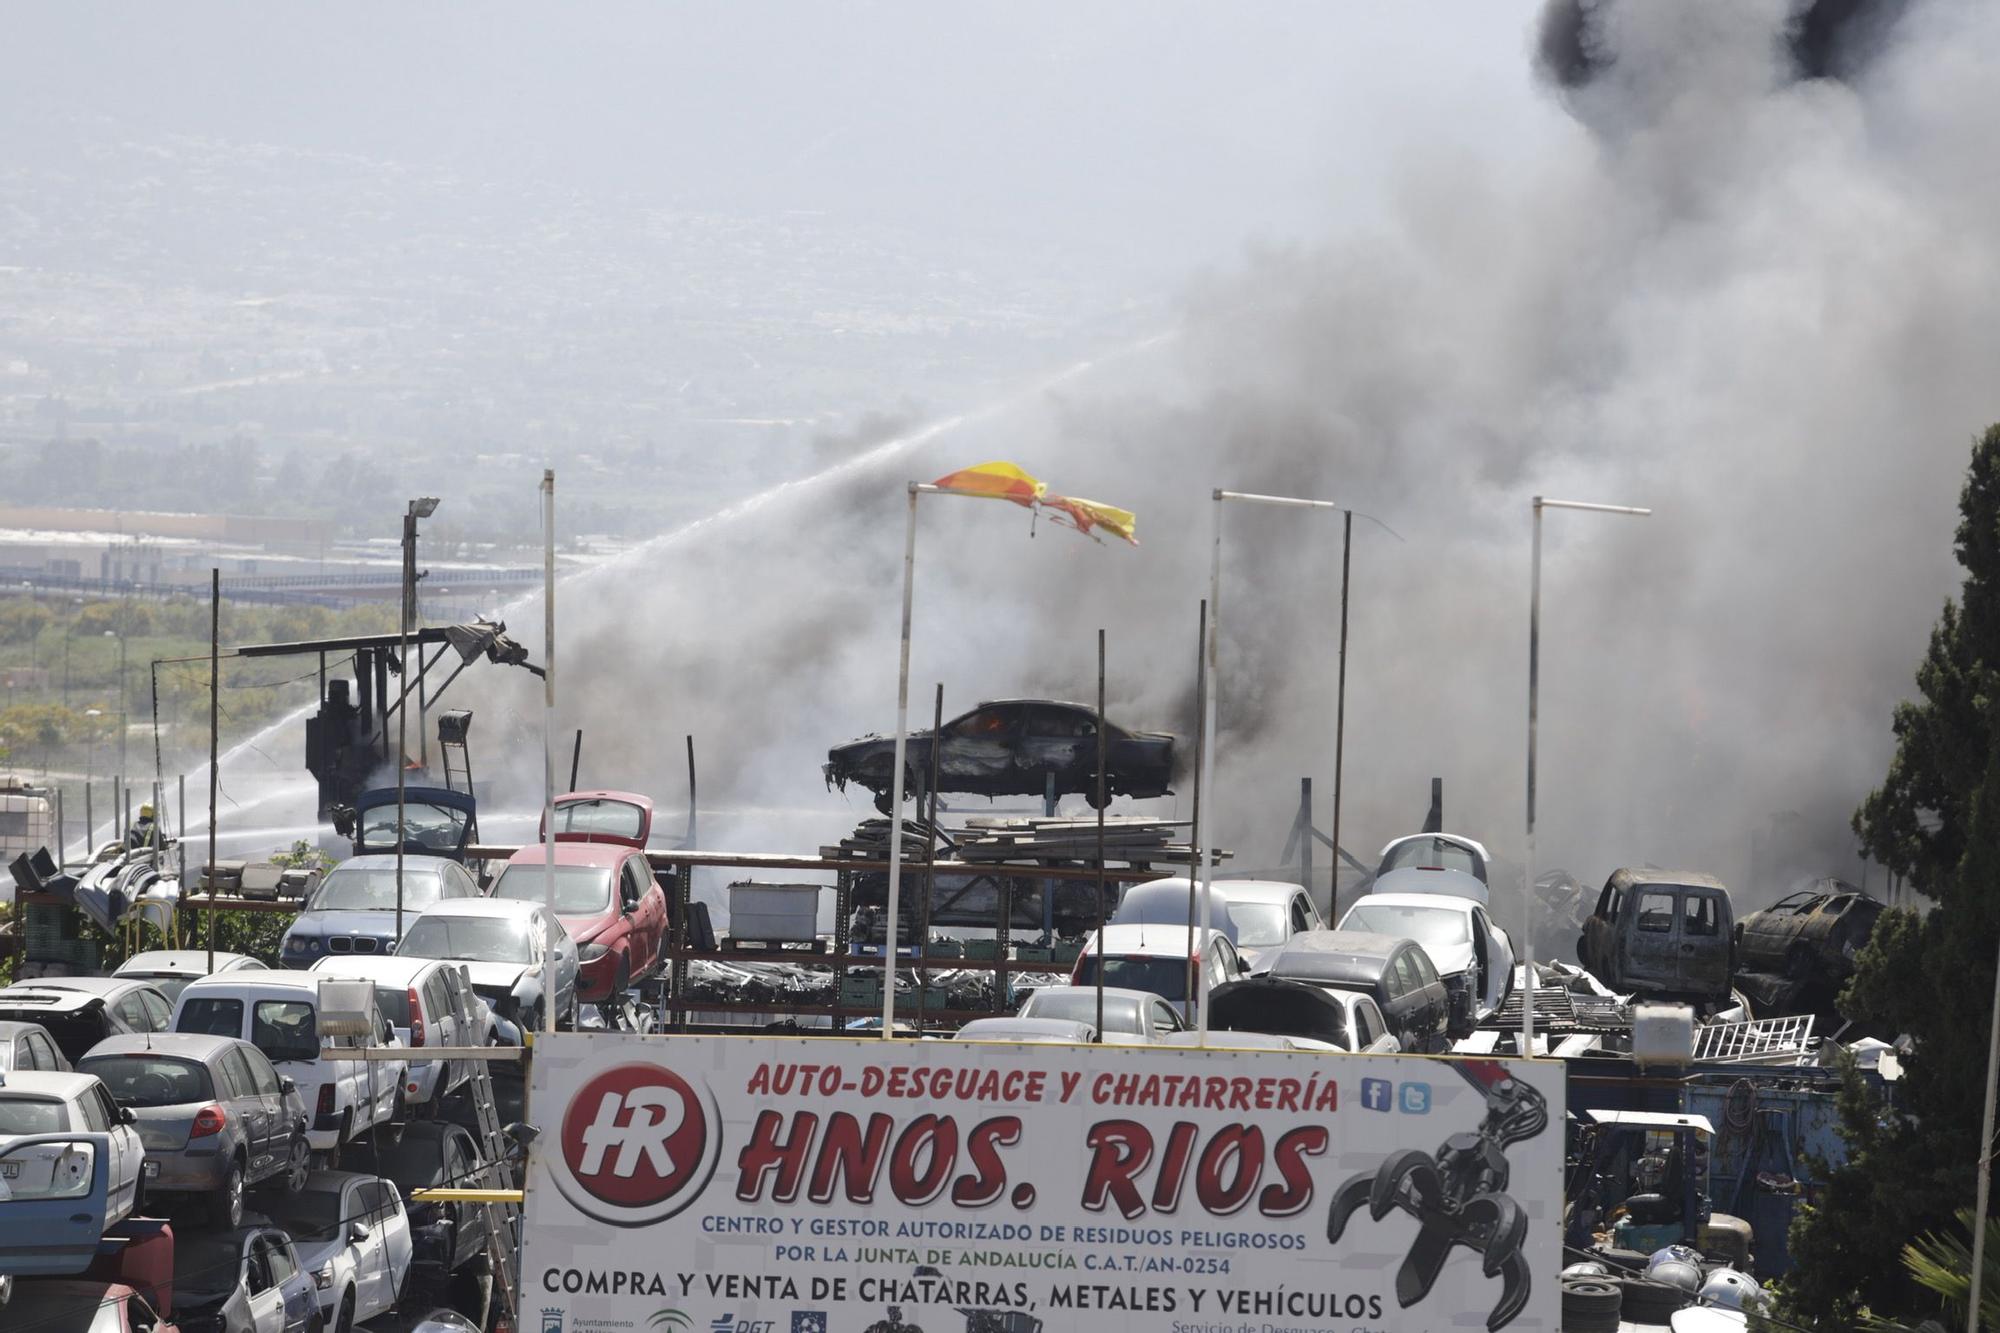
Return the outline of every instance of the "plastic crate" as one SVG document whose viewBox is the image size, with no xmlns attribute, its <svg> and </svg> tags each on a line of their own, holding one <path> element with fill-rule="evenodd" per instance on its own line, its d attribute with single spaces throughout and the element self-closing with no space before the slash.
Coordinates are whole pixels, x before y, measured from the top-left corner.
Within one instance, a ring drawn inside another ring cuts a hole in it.
<svg viewBox="0 0 2000 1333">
<path fill-rule="evenodd" d="M 882 998 L 882 982 L 876 978 L 845 977 L 842 981 L 840 991 L 840 1001 L 843 1007 L 860 1007 L 879 1006 Z"/>
<path fill-rule="evenodd" d="M 964 956 L 969 960 L 996 961 L 999 956 L 999 944 L 997 939 L 972 939 L 964 942 Z"/>
<path fill-rule="evenodd" d="M 941 939 L 930 942 L 926 950 L 929 957 L 951 957 L 956 958 L 965 956 L 965 943 L 955 939 Z"/>
<path fill-rule="evenodd" d="M 1015 947 L 1014 954 L 1015 961 L 1025 963 L 1050 963 L 1054 961 L 1054 951 L 1050 946 L 1032 945 L 1021 945 Z"/>
<path fill-rule="evenodd" d="M 1081 955 L 1082 943 L 1078 941 L 1056 943 L 1052 948 L 1052 962 L 1066 966 L 1074 964 Z"/>
</svg>

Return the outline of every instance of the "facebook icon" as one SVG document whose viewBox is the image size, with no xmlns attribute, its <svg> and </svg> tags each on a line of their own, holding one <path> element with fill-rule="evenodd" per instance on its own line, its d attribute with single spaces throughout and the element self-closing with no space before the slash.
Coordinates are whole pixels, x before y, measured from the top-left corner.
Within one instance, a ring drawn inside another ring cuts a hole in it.
<svg viewBox="0 0 2000 1333">
<path fill-rule="evenodd" d="M 1430 1107 L 1430 1087 L 1427 1083 L 1409 1082 L 1400 1085 L 1400 1108 L 1402 1112 L 1410 1114 L 1427 1114 Z"/>
<path fill-rule="evenodd" d="M 1372 1078 L 1363 1078 L 1361 1082 L 1361 1099 L 1363 1107 L 1373 1111 L 1386 1112 L 1390 1111 L 1390 1100 L 1391 1084 L 1387 1080 Z"/>
</svg>

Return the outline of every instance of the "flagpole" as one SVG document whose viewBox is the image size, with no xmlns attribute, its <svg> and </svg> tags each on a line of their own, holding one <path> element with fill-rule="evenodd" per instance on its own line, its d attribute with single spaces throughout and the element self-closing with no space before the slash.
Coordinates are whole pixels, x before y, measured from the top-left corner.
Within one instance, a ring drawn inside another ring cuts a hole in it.
<svg viewBox="0 0 2000 1333">
<path fill-rule="evenodd" d="M 1220 564 L 1224 491 L 1218 488 L 1213 492 L 1211 572 L 1206 644 L 1206 687 L 1202 703 L 1202 734 L 1200 744 L 1198 790 L 1208 790 L 1213 801 L 1214 788 L 1213 777 L 1218 686 L 1217 653 L 1220 618 Z M 1204 846 L 1197 846 L 1202 882 L 1196 992 L 1198 1045 L 1206 1047 L 1209 1033 L 1208 972 L 1205 963 L 1207 935 L 1212 919 L 1213 857 Z"/>
<path fill-rule="evenodd" d="M 902 591 L 897 717 L 893 755 L 892 798 L 889 819 L 889 873 L 885 932 L 882 1035 L 885 1040 L 894 1037 L 894 1008 L 902 866 L 901 807 L 905 792 L 904 779 L 907 743 L 907 722 L 917 505 L 920 494 L 937 492 L 938 487 L 911 481 L 908 485 L 908 503 Z"/>
</svg>

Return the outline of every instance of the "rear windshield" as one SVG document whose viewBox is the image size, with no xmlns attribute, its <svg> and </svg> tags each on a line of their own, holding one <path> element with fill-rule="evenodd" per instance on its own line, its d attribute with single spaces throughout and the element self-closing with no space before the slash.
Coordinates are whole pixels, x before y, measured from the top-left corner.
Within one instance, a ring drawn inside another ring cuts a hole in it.
<svg viewBox="0 0 2000 1333">
<path fill-rule="evenodd" d="M 341 867 L 329 872 L 308 904 L 308 910 L 394 910 L 397 905 L 396 872 L 393 867 Z M 439 901 L 441 876 L 435 869 L 406 867 L 404 871 L 402 903 L 405 910 L 419 910 Z M 389 807 L 390 823 L 393 828 L 394 807 Z"/>
<path fill-rule="evenodd" d="M 1152 992 L 1170 1001 L 1186 999 L 1189 960 L 1170 957 L 1127 957 L 1112 955 L 1104 962 L 1104 984 L 1109 987 Z M 1098 957 L 1092 954 L 1082 959 L 1075 984 L 1083 986 L 1097 985 Z"/>
<path fill-rule="evenodd" d="M 37 1023 L 47 1030 L 61 1052 L 73 1066 L 97 1043 L 110 1035 L 101 1006 L 92 1005 L 88 1009 L 64 1013 L 0 1010 L 0 1018 Z"/>
<path fill-rule="evenodd" d="M 396 952 L 403 956 L 476 962 L 528 963 L 532 957 L 527 927 L 519 921 L 496 918 L 462 917 L 430 917 L 416 921 L 407 931 Z"/>
<path fill-rule="evenodd" d="M 628 840 L 636 840 L 639 836 L 642 813 L 639 807 L 627 802 L 593 799 L 564 803 L 557 806 L 555 812 L 555 828 L 557 833 L 593 833 Z"/>
<path fill-rule="evenodd" d="M 378 1008 L 386 1019 L 395 1027 L 406 1028 L 410 1023 L 409 988 L 400 986 L 378 984 L 375 991 Z"/>
<path fill-rule="evenodd" d="M 176 1001 L 183 990 L 196 978 L 186 974 L 172 974 L 151 976 L 136 974 L 126 974 L 146 981 L 162 993 L 170 1005 Z"/>
<path fill-rule="evenodd" d="M 303 1001 L 257 1000 L 255 1004 L 250 1039 L 273 1063 L 286 1060 L 315 1061 L 321 1056 L 313 1004 Z"/>
<path fill-rule="evenodd" d="M 62 1132 L 69 1128 L 66 1107 L 61 1101 L 36 1098 L 0 1096 L 0 1134 L 15 1135 Z"/>
<path fill-rule="evenodd" d="M 555 912 L 564 916 L 600 913 L 610 904 L 610 887 L 616 871 L 606 867 L 556 866 L 554 877 Z M 545 864 L 509 864 L 494 884 L 490 895 L 496 898 L 541 903 L 545 901 L 547 877 Z"/>
<path fill-rule="evenodd" d="M 1263 948 L 1283 943 L 1291 933 L 1287 907 L 1283 904 L 1239 902 L 1228 902 L 1227 908 L 1228 915 L 1237 932 L 1237 944 L 1247 948 Z"/>
<path fill-rule="evenodd" d="M 100 1077 L 116 1102 L 135 1107 L 160 1107 L 212 1100 L 214 1094 L 209 1069 L 199 1062 L 150 1054 L 134 1054 L 97 1057 L 84 1061 L 78 1070 Z"/>
<path fill-rule="evenodd" d="M 192 998 L 182 1006 L 173 1028 L 177 1032 L 233 1037 L 242 1037 L 243 1003 L 239 998 L 203 997 Z"/>
</svg>

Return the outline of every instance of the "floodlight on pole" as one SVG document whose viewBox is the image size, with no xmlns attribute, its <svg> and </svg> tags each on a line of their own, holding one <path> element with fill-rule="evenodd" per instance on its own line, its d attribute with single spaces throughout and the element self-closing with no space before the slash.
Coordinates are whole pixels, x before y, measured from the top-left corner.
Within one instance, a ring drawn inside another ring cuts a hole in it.
<svg viewBox="0 0 2000 1333">
<path fill-rule="evenodd" d="M 1533 926 L 1534 904 L 1536 790 L 1542 519 L 1544 509 L 1553 508 L 1632 516 L 1650 516 L 1650 508 L 1548 499 L 1539 495 L 1532 497 L 1533 529 L 1531 572 L 1531 609 L 1529 631 L 1528 726 L 1526 777 L 1526 810 L 1524 852 L 1522 962 L 1523 992 L 1521 1040 L 1521 1056 L 1532 1057 L 1534 993 L 1535 987 Z"/>
</svg>

